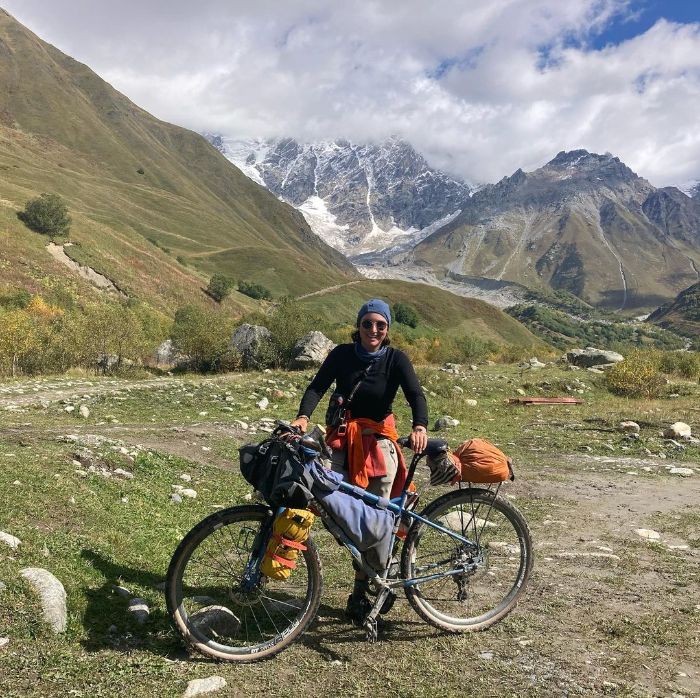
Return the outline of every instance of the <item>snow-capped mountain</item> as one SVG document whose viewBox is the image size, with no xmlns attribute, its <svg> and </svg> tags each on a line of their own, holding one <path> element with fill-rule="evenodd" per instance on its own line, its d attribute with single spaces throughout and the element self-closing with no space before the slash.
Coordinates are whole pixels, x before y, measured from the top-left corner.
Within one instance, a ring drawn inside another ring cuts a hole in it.
<svg viewBox="0 0 700 698">
<path fill-rule="evenodd" d="M 389 248 L 393 251 L 408 249 L 458 214 L 474 187 L 429 166 L 425 159 L 406 141 L 393 137 L 380 144 L 355 144 L 345 140 L 302 144 L 290 138 L 267 140 L 239 141 L 218 135 L 206 135 L 210 142 L 247 175 L 302 212 L 313 231 L 327 243 L 351 257 L 364 253 L 378 253 Z"/>
</svg>

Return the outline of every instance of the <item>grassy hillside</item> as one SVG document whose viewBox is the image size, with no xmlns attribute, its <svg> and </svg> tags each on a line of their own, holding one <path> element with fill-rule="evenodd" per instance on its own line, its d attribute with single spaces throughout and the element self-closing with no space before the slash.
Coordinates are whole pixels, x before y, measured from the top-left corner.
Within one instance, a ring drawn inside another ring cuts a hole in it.
<svg viewBox="0 0 700 698">
<path fill-rule="evenodd" d="M 623 322 L 597 318 L 584 319 L 569 315 L 564 312 L 537 304 L 529 303 L 512 306 L 506 311 L 544 341 L 561 349 L 591 345 L 606 348 L 629 346 L 652 347 L 663 349 L 682 349 L 685 343 L 682 337 L 657 327 L 638 322 Z"/>
<path fill-rule="evenodd" d="M 128 293 L 173 310 L 183 297 L 202 298 L 199 289 L 213 271 L 223 271 L 238 279 L 263 282 L 276 294 L 307 292 L 356 275 L 348 261 L 313 235 L 301 215 L 243 175 L 200 135 L 155 119 L 108 85 L 88 68 L 49 46 L 0 9 L 0 234 L 15 240 L 1 252 L 5 264 L 15 268 L 13 277 L 19 284 L 37 284 L 37 276 L 60 280 L 62 276 L 49 256 L 39 254 L 38 243 L 22 225 L 15 223 L 15 213 L 27 200 L 44 191 L 59 193 L 67 202 L 74 220 L 71 236 L 86 259 Z M 27 252 L 33 258 L 33 273 L 18 263 Z"/>
<path fill-rule="evenodd" d="M 301 299 L 301 303 L 327 322 L 345 323 L 354 325 L 357 311 L 368 298 L 381 297 L 392 305 L 401 302 L 415 307 L 422 325 L 452 336 L 472 335 L 501 344 L 514 344 L 522 346 L 533 346 L 540 343 L 524 326 L 499 309 L 480 300 L 461 297 L 432 286 L 395 280 L 365 280 L 358 282 L 353 282 L 327 292 L 315 294 Z"/>
<path fill-rule="evenodd" d="M 700 282 L 680 292 L 673 302 L 660 307 L 649 316 L 649 321 L 687 336 L 700 339 Z"/>
</svg>

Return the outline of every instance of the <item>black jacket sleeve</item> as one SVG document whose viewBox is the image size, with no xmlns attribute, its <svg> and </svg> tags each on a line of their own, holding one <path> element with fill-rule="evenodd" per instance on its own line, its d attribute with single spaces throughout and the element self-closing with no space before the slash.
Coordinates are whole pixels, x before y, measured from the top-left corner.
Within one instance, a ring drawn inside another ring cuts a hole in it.
<svg viewBox="0 0 700 698">
<path fill-rule="evenodd" d="M 408 357 L 401 351 L 397 358 L 397 369 L 399 367 L 400 385 L 405 396 L 411 408 L 412 414 L 412 427 L 423 426 L 427 429 L 428 423 L 428 410 L 426 398 L 414 369 Z"/>
<path fill-rule="evenodd" d="M 335 347 L 328 355 L 319 369 L 316 375 L 305 391 L 301 401 L 297 416 L 303 415 L 310 418 L 313 412 L 321 399 L 336 378 L 338 359 L 338 351 L 339 347 Z"/>
</svg>

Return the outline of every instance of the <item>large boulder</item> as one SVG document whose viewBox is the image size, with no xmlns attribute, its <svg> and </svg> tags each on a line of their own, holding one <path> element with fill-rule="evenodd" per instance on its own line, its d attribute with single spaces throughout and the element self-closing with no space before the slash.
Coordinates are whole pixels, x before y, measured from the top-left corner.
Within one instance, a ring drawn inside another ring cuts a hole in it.
<svg viewBox="0 0 700 698">
<path fill-rule="evenodd" d="M 585 368 L 606 365 L 611 365 L 623 361 L 624 357 L 617 352 L 599 349 L 592 347 L 588 347 L 584 349 L 576 349 L 568 351 L 564 357 L 569 364 Z"/>
<path fill-rule="evenodd" d="M 293 349 L 292 358 L 289 364 L 289 368 L 296 369 L 303 369 L 320 366 L 323 362 L 328 354 L 336 345 L 320 331 L 311 331 L 302 337 L 296 344 Z"/>
<path fill-rule="evenodd" d="M 262 353 L 271 340 L 271 334 L 268 328 L 262 326 L 252 325 L 245 323 L 235 329 L 230 341 L 229 347 L 235 349 L 241 356 L 244 366 L 255 367 L 261 363 Z"/>
<path fill-rule="evenodd" d="M 152 356 L 152 363 L 158 368 L 166 369 L 175 367 L 184 360 L 185 357 L 176 350 L 171 339 L 167 339 L 158 346 Z"/>
</svg>

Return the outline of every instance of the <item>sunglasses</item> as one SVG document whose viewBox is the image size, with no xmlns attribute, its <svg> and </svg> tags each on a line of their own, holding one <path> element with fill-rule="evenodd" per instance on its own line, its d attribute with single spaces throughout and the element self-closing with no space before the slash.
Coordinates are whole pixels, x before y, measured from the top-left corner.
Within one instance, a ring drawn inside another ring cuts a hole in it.
<svg viewBox="0 0 700 698">
<path fill-rule="evenodd" d="M 361 322 L 361 328 L 368 330 L 372 329 L 373 326 L 376 326 L 377 331 L 381 332 L 386 330 L 388 326 L 386 322 L 380 321 L 375 321 L 365 320 Z"/>
</svg>

